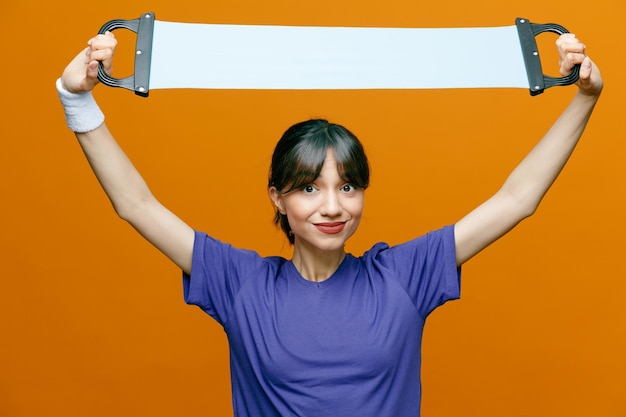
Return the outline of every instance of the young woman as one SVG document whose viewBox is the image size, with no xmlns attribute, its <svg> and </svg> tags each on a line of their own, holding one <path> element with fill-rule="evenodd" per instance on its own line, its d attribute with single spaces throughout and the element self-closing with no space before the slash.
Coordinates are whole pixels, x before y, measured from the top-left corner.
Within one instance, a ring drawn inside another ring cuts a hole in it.
<svg viewBox="0 0 626 417">
<path fill-rule="evenodd" d="M 429 313 L 448 300 L 458 298 L 461 265 L 533 213 L 567 161 L 582 134 L 603 87 L 599 71 L 585 53 L 585 47 L 574 35 L 565 34 L 557 42 L 562 75 L 569 73 L 574 65 L 581 64 L 578 92 L 558 120 L 491 198 L 454 224 L 394 247 L 378 243 L 359 258 L 345 252 L 345 243 L 359 226 L 370 174 L 367 159 L 359 140 L 344 127 L 320 119 L 298 123 L 287 130 L 274 150 L 268 188 L 276 213 L 276 220 L 293 246 L 292 260 L 276 257 L 264 258 L 253 252 L 234 248 L 193 229 L 158 202 L 103 123 L 104 118 L 91 95 L 99 61 L 110 72 L 116 41 L 110 33 L 90 39 L 89 46 L 68 65 L 57 84 L 67 119 L 97 177 L 119 215 L 182 269 L 185 300 L 202 308 L 223 326 L 229 339 L 234 412 L 236 416 L 419 416 L 421 343 L 424 322 Z"/>
</svg>

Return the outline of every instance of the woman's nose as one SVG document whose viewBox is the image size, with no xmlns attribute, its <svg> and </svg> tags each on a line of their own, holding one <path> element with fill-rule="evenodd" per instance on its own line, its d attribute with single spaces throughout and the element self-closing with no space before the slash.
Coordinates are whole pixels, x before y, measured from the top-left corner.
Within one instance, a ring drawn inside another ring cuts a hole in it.
<svg viewBox="0 0 626 417">
<path fill-rule="evenodd" d="M 339 196 L 337 195 L 338 193 L 334 191 L 329 192 L 325 193 L 320 209 L 320 214 L 330 217 L 334 217 L 340 215 L 342 212 L 342 208 Z"/>
</svg>

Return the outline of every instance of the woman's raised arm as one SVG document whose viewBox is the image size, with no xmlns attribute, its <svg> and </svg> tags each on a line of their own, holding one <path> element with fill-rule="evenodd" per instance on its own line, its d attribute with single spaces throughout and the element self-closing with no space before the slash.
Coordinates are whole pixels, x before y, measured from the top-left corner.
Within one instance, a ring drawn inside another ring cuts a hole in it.
<svg viewBox="0 0 626 417">
<path fill-rule="evenodd" d="M 73 130 L 93 171 L 119 216 L 130 223 L 139 233 L 168 257 L 185 272 L 190 273 L 194 238 L 194 230 L 161 204 L 153 195 L 140 174 L 116 141 L 103 122 L 104 118 L 91 96 L 91 91 L 98 82 L 97 75 L 98 63 L 102 62 L 106 71 L 110 74 L 116 41 L 111 33 L 93 37 L 89 42 L 89 46 L 75 57 L 66 68 L 57 83 L 61 100 L 64 106 L 69 127 Z"/>
<path fill-rule="evenodd" d="M 541 140 L 514 170 L 497 193 L 458 222 L 455 226 L 455 238 L 457 253 L 457 264 L 460 265 L 509 231 L 523 219 L 533 214 L 543 198 L 567 162 L 583 132 L 603 88 L 603 82 L 597 67 L 586 55 L 584 45 L 573 34 L 566 34 L 561 36 L 557 42 L 560 60 L 560 71 L 562 75 L 568 74 L 576 64 L 581 64 L 577 93 L 569 105 Z"/>
</svg>

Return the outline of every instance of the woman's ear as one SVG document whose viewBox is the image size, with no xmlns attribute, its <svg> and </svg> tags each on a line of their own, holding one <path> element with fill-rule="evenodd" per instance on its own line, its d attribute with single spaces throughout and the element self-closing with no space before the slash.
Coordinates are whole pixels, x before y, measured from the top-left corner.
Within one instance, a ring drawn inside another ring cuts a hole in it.
<svg viewBox="0 0 626 417">
<path fill-rule="evenodd" d="M 274 186 L 270 187 L 269 186 L 268 192 L 271 199 L 274 205 L 280 214 L 285 215 L 286 215 L 286 211 L 284 209 L 284 204 L 283 200 L 282 195 Z"/>
</svg>

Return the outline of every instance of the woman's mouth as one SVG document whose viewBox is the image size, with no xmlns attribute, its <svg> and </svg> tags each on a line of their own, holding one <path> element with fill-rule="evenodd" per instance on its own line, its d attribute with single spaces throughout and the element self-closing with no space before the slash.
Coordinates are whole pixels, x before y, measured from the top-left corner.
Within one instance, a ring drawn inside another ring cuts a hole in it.
<svg viewBox="0 0 626 417">
<path fill-rule="evenodd" d="M 344 228 L 346 223 L 344 222 L 326 222 L 322 223 L 318 223 L 314 224 L 317 229 L 326 234 L 336 234 L 341 232 Z"/>
</svg>

